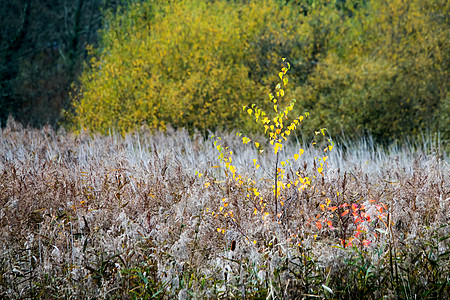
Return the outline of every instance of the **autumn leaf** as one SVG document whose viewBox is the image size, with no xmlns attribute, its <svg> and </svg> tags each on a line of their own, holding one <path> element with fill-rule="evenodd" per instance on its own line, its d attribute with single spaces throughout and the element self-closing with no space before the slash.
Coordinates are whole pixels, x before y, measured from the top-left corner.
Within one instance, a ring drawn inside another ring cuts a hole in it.
<svg viewBox="0 0 450 300">
<path fill-rule="evenodd" d="M 328 210 L 333 211 L 337 210 L 339 208 L 336 206 L 331 206 L 333 207 L 328 207 Z"/>
<path fill-rule="evenodd" d="M 362 242 L 364 246 L 368 247 L 370 245 L 371 241 L 367 240 L 363 240 Z"/>
<path fill-rule="evenodd" d="M 332 226 L 332 222 L 333 221 L 329 220 L 327 221 L 327 225 L 328 225 L 330 229 L 334 229 L 333 224 Z"/>
<path fill-rule="evenodd" d="M 316 227 L 320 230 L 322 228 L 322 224 L 320 222 L 316 221 Z"/>
<path fill-rule="evenodd" d="M 277 152 L 282 149 L 282 144 L 278 143 L 275 143 L 274 152 L 275 154 L 279 153 Z"/>
<path fill-rule="evenodd" d="M 236 171 L 236 167 L 230 165 L 229 169 L 231 173 L 232 172 L 234 175 Z"/>
</svg>

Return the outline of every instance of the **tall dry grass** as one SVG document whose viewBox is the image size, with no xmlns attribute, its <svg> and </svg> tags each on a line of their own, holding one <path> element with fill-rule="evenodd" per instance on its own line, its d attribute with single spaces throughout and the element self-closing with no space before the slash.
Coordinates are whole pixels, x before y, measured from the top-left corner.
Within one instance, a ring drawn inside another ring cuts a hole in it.
<svg viewBox="0 0 450 300">
<path fill-rule="evenodd" d="M 312 188 L 303 192 L 287 191 L 284 215 L 280 221 L 264 220 L 255 214 L 251 202 L 244 201 L 246 191 L 231 185 L 224 189 L 224 174 L 217 167 L 217 155 L 211 141 L 182 131 L 150 134 L 143 129 L 141 133 L 122 138 L 117 135 L 91 137 L 86 132 L 78 136 L 63 132 L 55 132 L 48 128 L 42 130 L 26 129 L 11 121 L 0 133 L 0 297 L 6 299 L 29 298 L 58 299 L 102 298 L 115 299 L 148 298 L 282 298 L 296 299 L 312 297 L 331 298 L 377 299 L 382 297 L 407 299 L 448 297 L 450 282 L 449 246 L 450 242 L 450 171 L 446 155 L 412 147 L 398 147 L 388 150 L 375 147 L 368 139 L 330 152 L 329 165 L 324 177 L 312 179 Z M 375 218 L 370 228 L 378 236 L 367 246 L 342 247 L 339 239 L 355 229 L 350 219 L 334 217 L 335 230 L 313 226 L 307 223 L 321 213 L 320 206 L 328 198 L 335 205 L 346 203 L 366 204 L 366 211 Z M 243 174 L 254 175 L 255 171 L 248 163 L 256 155 L 232 135 L 224 135 L 223 140 L 235 153 L 236 164 Z M 305 154 L 287 172 L 311 172 L 315 153 L 307 147 Z M 225 197 L 235 213 L 234 221 L 217 212 Z M 257 175 L 264 177 L 273 164 L 274 158 L 267 154 Z M 386 205 L 385 218 L 376 218 L 376 209 L 370 206 L 372 200 Z M 271 191 L 263 179 L 256 184 L 269 199 Z M 223 234 L 217 228 L 227 228 Z M 204 174 L 200 179 L 196 170 Z"/>
</svg>

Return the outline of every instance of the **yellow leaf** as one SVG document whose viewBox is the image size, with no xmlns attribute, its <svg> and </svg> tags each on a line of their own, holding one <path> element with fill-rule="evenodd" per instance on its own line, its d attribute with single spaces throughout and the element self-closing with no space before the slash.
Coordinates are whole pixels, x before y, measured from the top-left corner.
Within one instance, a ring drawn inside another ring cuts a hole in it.
<svg viewBox="0 0 450 300">
<path fill-rule="evenodd" d="M 251 110 L 253 109 L 248 109 L 247 111 L 249 115 L 251 115 L 253 111 Z"/>
<path fill-rule="evenodd" d="M 296 162 L 299 157 L 299 154 L 294 154 L 294 159 Z"/>
<path fill-rule="evenodd" d="M 229 167 L 230 172 L 232 172 L 234 174 L 236 171 L 236 167 L 232 166 Z"/>
<path fill-rule="evenodd" d="M 209 184 L 208 182 L 204 184 L 206 188 L 210 186 L 210 182 Z"/>
<path fill-rule="evenodd" d="M 257 147 L 258 149 L 260 144 L 257 142 L 255 142 L 256 149 Z"/>
<path fill-rule="evenodd" d="M 241 139 L 243 140 L 243 144 L 246 144 L 252 140 L 248 139 L 250 138 L 244 137 Z"/>
<path fill-rule="evenodd" d="M 301 149 L 299 151 L 300 156 L 305 152 L 303 151 L 305 150 Z"/>
<path fill-rule="evenodd" d="M 274 105 L 274 111 L 277 112 L 277 105 Z"/>
<path fill-rule="evenodd" d="M 275 154 L 279 153 L 277 152 L 282 149 L 282 144 L 278 143 L 275 143 L 274 152 Z"/>
</svg>

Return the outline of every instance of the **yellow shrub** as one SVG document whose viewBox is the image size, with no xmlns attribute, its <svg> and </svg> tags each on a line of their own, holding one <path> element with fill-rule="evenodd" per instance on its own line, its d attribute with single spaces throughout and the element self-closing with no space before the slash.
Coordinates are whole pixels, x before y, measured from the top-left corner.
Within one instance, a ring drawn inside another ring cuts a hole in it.
<svg viewBox="0 0 450 300">
<path fill-rule="evenodd" d="M 412 135 L 419 135 L 427 130 L 440 131 L 444 140 L 448 140 L 450 132 L 447 125 L 450 119 L 448 107 L 449 32 L 446 15 L 449 10 L 448 0 L 412 0 L 330 1 L 326 0 L 296 1 L 258 0 L 253 1 L 149 0 L 143 3 L 130 5 L 124 12 L 110 16 L 102 35 L 102 41 L 89 66 L 82 75 L 79 91 L 74 100 L 74 125 L 105 133 L 112 129 L 125 133 L 146 124 L 152 128 L 164 128 L 168 125 L 202 131 L 239 128 L 248 131 L 258 130 L 256 124 L 244 117 L 240 107 L 253 103 L 268 111 L 266 90 L 273 90 L 280 59 L 285 56 L 291 63 L 290 82 L 294 88 L 288 98 L 298 100 L 293 116 L 311 112 L 310 119 L 302 128 L 308 137 L 316 128 L 324 126 L 333 137 L 345 132 L 352 135 L 370 133 L 379 141 L 393 140 Z"/>
<path fill-rule="evenodd" d="M 283 5 L 274 0 L 254 1 L 246 5 L 225 1 L 208 2 L 196 0 L 172 1 L 153 1 L 131 5 L 127 11 L 114 17 L 110 16 L 106 29 L 102 33 L 102 47 L 82 76 L 80 92 L 74 102 L 76 115 L 74 119 L 76 125 L 105 133 L 112 127 L 124 133 L 146 124 L 153 128 L 164 128 L 168 124 L 176 128 L 183 127 L 204 131 L 240 127 L 250 129 L 254 126 L 239 114 L 241 105 L 265 99 L 268 86 L 280 65 L 280 58 L 288 51 L 290 55 L 300 56 L 294 47 L 296 34 L 292 33 L 301 27 L 294 25 L 300 22 L 294 9 L 285 10 Z"/>
</svg>

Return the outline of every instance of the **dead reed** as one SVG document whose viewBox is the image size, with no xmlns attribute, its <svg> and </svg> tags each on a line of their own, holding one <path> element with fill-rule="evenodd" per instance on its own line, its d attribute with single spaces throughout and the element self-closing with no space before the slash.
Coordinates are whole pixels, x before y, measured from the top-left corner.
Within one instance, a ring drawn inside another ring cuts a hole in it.
<svg viewBox="0 0 450 300">
<path fill-rule="evenodd" d="M 447 157 L 411 147 L 383 150 L 366 141 L 330 153 L 329 166 L 323 177 L 311 178 L 313 188 L 300 192 L 287 189 L 282 217 L 278 220 L 264 220 L 255 214 L 254 203 L 246 197 L 249 186 L 222 185 L 226 179 L 222 171 L 215 167 L 217 154 L 211 141 L 182 131 L 150 134 L 144 131 L 122 138 L 115 134 L 93 137 L 86 133 L 77 136 L 60 131 L 26 129 L 11 121 L 0 133 L 0 297 L 4 299 L 29 298 L 58 299 L 102 298 L 115 299 L 180 298 L 261 298 L 298 299 L 313 296 L 323 298 L 443 298 L 450 293 L 450 170 Z M 232 135 L 225 135 L 224 142 L 235 151 L 236 165 L 249 175 L 256 171 L 246 164 L 254 154 Z M 311 172 L 315 154 L 305 147 L 305 155 L 286 172 Z M 345 210 L 347 202 L 354 210 L 365 211 L 364 231 Z M 272 165 L 273 157 L 268 155 L 262 160 L 261 175 Z M 357 232 L 368 241 L 366 245 L 348 239 Z M 272 193 L 261 181 L 254 183 L 262 193 Z M 318 225 L 326 216 L 334 226 Z M 224 214 L 232 209 L 233 219 Z"/>
</svg>

